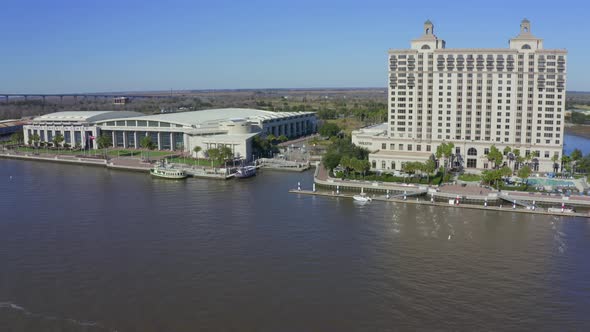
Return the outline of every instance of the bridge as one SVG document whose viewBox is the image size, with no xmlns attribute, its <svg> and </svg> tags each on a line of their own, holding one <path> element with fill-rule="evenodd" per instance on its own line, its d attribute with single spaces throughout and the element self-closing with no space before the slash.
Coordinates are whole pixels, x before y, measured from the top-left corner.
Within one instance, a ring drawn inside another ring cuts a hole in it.
<svg viewBox="0 0 590 332">
<path fill-rule="evenodd" d="M 26 93 L 28 94 L 20 93 L 0 93 L 0 99 L 7 103 L 13 100 L 23 100 L 27 101 L 31 98 L 41 98 L 45 104 L 46 98 L 59 98 L 62 103 L 64 97 L 72 98 L 77 101 L 79 99 L 92 99 L 96 100 L 100 98 L 110 99 L 118 97 L 126 97 L 130 99 L 156 99 L 169 98 L 175 96 L 179 96 L 178 94 L 172 95 L 158 95 L 136 94 L 123 94 L 119 93 L 115 94 L 109 93 L 86 93 L 46 94 Z"/>
</svg>

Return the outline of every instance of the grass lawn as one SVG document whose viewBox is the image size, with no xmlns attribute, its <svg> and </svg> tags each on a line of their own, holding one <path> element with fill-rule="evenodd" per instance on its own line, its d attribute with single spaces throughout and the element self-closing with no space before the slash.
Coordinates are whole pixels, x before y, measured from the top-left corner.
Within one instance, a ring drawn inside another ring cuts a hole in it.
<svg viewBox="0 0 590 332">
<path fill-rule="evenodd" d="M 57 155 L 55 154 L 64 155 L 104 155 L 104 149 L 92 150 L 86 150 L 88 151 L 79 150 L 61 149 L 59 150 L 43 148 L 24 147 L 20 147 L 15 150 L 22 152 L 50 154 Z M 144 150 L 136 150 L 114 149 L 107 149 L 107 154 L 111 157 L 141 157 L 143 152 L 144 157 L 148 152 Z M 155 157 L 168 156 L 166 155 L 178 154 L 174 151 L 164 151 L 152 150 L 148 153 L 150 158 Z"/>
<path fill-rule="evenodd" d="M 482 177 L 479 175 L 475 174 L 471 174 L 465 173 L 467 174 L 463 174 L 459 175 L 458 179 L 462 181 L 471 182 L 478 182 L 482 180 Z"/>
</svg>

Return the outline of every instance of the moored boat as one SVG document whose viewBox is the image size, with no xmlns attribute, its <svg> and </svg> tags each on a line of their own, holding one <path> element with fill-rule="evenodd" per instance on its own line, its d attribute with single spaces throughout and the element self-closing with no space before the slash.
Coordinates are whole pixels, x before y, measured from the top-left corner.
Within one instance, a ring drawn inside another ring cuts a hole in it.
<svg viewBox="0 0 590 332">
<path fill-rule="evenodd" d="M 150 168 L 150 173 L 152 176 L 169 179 L 183 179 L 187 177 L 187 175 L 185 171 L 176 169 L 159 167 L 155 167 L 151 169 Z"/>
<path fill-rule="evenodd" d="M 353 198 L 356 201 L 364 203 L 372 201 L 373 200 L 369 197 L 365 195 L 361 194 L 362 195 L 354 195 Z"/>
<path fill-rule="evenodd" d="M 574 213 L 575 211 L 576 210 L 572 207 L 569 207 L 564 206 L 560 207 L 552 207 L 548 208 L 548 212 L 559 213 L 563 212 L 564 213 Z"/>
<path fill-rule="evenodd" d="M 246 166 L 242 167 L 239 167 L 236 172 L 235 175 L 235 177 L 240 178 L 247 178 L 256 175 L 256 167 L 254 166 Z"/>
</svg>

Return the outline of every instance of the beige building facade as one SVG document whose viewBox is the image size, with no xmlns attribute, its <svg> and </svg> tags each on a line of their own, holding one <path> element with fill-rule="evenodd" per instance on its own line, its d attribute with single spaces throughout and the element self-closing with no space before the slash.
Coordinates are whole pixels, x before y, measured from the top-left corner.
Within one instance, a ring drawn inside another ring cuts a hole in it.
<svg viewBox="0 0 590 332">
<path fill-rule="evenodd" d="M 531 31 L 531 23 L 526 19 L 521 22 L 520 33 L 509 41 L 509 47 L 500 49 L 446 49 L 446 43 L 434 34 L 434 25 L 429 21 L 425 21 L 423 35 L 419 38 L 411 41 L 411 49 L 389 50 L 388 123 L 379 129 L 367 128 L 353 132 L 353 142 L 372 151 L 369 158 L 375 170 L 401 170 L 403 163 L 410 161 L 423 161 L 430 157 L 443 142 L 452 142 L 455 146 L 454 164 L 467 169 L 482 170 L 494 167 L 484 158 L 493 144 L 502 151 L 505 147 L 520 150 L 521 156 L 531 155 L 531 166 L 536 171 L 549 172 L 554 170 L 553 155 L 561 159 L 563 147 L 566 83 L 566 50 L 544 49 L 543 40 L 534 36 Z"/>
</svg>

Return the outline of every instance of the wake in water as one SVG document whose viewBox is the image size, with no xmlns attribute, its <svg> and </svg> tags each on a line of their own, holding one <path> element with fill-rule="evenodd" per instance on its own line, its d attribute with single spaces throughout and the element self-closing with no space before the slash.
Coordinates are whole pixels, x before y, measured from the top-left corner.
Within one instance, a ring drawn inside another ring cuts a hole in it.
<svg viewBox="0 0 590 332">
<path fill-rule="evenodd" d="M 60 318 L 53 316 L 46 315 L 34 313 L 29 311 L 21 306 L 10 302 L 0 302 L 0 310 L 5 309 L 19 312 L 24 315 L 33 318 L 45 321 L 60 322 L 67 322 L 75 326 L 87 328 L 89 327 L 96 328 L 101 330 L 108 331 L 108 329 L 101 324 L 96 322 L 88 321 L 83 321 L 70 318 Z M 117 332 L 116 330 L 112 330 L 112 332 Z"/>
</svg>

